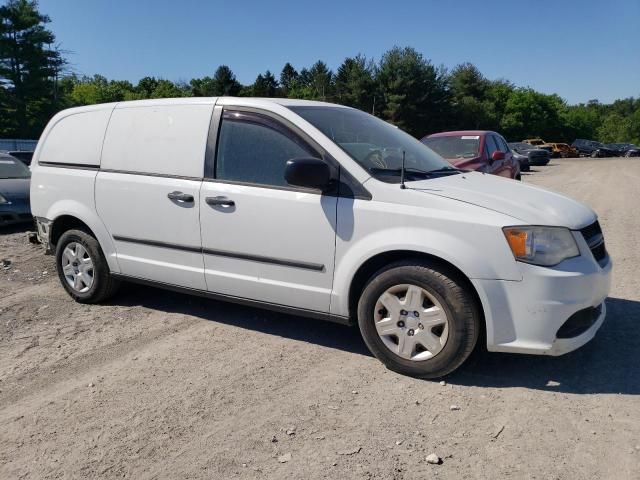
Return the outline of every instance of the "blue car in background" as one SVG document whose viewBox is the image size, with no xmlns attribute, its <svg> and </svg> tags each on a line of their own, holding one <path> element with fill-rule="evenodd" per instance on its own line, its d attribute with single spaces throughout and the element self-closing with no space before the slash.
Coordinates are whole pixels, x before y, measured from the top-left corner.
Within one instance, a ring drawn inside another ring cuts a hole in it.
<svg viewBox="0 0 640 480">
<path fill-rule="evenodd" d="M 33 221 L 30 208 L 29 194 L 31 173 L 28 167 L 21 161 L 7 154 L 0 153 L 0 227 L 12 224 Z"/>
</svg>

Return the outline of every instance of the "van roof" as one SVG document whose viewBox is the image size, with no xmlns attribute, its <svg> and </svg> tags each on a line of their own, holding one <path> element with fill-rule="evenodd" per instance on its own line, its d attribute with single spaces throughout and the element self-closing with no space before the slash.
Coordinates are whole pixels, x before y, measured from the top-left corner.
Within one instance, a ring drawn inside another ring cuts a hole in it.
<svg viewBox="0 0 640 480">
<path fill-rule="evenodd" d="M 169 98 L 138 100 L 117 102 L 74 107 L 63 111 L 67 114 L 113 109 L 116 105 L 120 108 L 153 106 L 168 105 L 194 105 L 198 104 L 207 105 L 218 103 L 223 105 L 237 101 L 243 105 L 248 106 L 254 105 L 259 106 L 271 103 L 281 105 L 286 107 L 293 106 L 323 106 L 332 107 L 349 108 L 342 105 L 332 103 L 299 99 L 256 97 L 179 97 L 177 98 Z"/>
</svg>

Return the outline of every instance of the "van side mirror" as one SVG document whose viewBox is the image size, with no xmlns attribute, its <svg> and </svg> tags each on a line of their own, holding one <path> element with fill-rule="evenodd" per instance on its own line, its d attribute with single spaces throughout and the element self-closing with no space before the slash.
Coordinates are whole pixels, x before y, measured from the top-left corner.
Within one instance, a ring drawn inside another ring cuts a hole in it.
<svg viewBox="0 0 640 480">
<path fill-rule="evenodd" d="M 288 184 L 295 186 L 325 190 L 329 185 L 331 181 L 331 172 L 329 166 L 322 160 L 314 158 L 300 158 L 287 161 L 284 176 Z"/>
<path fill-rule="evenodd" d="M 491 159 L 492 161 L 496 161 L 503 160 L 505 157 L 505 153 L 501 151 L 494 151 L 492 154 Z"/>
</svg>

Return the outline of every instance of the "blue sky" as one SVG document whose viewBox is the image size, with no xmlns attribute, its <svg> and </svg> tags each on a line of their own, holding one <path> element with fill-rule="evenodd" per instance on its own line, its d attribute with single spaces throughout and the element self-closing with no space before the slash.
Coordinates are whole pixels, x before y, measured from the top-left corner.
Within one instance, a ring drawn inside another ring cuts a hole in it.
<svg viewBox="0 0 640 480">
<path fill-rule="evenodd" d="M 292 1 L 102 0 L 40 0 L 41 10 L 52 18 L 51 26 L 63 48 L 72 52 L 69 56 L 74 70 L 81 75 L 99 73 L 109 78 L 135 81 L 147 75 L 165 78 L 175 81 L 211 75 L 219 64 L 229 65 L 242 83 L 252 83 L 258 73 L 268 70 L 278 74 L 287 60 L 299 70 L 322 58 L 334 71 L 345 57 L 361 53 L 377 60 L 384 51 L 395 45 L 414 47 L 435 64 L 450 67 L 465 61 L 473 62 L 489 79 L 505 78 L 520 86 L 529 86 L 546 93 L 558 93 L 570 103 L 584 102 L 595 97 L 605 102 L 640 94 L 640 0 L 522 0 L 477 2 L 464 0 L 382 1 Z"/>
</svg>

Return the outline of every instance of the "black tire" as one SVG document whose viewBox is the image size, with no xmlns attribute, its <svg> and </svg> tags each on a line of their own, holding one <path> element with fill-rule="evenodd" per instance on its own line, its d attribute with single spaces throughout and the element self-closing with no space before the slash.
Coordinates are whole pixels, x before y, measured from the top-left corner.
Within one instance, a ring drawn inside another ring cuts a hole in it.
<svg viewBox="0 0 640 480">
<path fill-rule="evenodd" d="M 56 244 L 56 268 L 61 284 L 70 296 L 76 301 L 80 303 L 92 304 L 101 302 L 109 298 L 115 294 L 119 286 L 120 282 L 110 274 L 110 270 L 101 248 L 97 240 L 89 233 L 83 230 L 78 229 L 75 229 L 64 232 Z M 85 248 L 93 263 L 93 283 L 89 289 L 85 292 L 81 292 L 77 291 L 68 284 L 62 269 L 62 257 L 65 247 L 73 242 L 79 243 Z"/>
<path fill-rule="evenodd" d="M 447 268 L 437 267 L 418 261 L 405 261 L 388 265 L 373 275 L 363 290 L 358 305 L 358 322 L 363 339 L 372 353 L 389 369 L 401 374 L 415 377 L 432 379 L 444 376 L 455 370 L 469 357 L 477 342 L 480 329 L 480 311 L 466 281 Z M 414 284 L 424 289 L 436 298 L 446 312 L 449 322 L 449 336 L 442 350 L 434 356 L 426 360 L 418 361 L 402 358 L 387 347 L 379 336 L 375 326 L 374 314 L 377 300 L 387 289 L 399 284 Z"/>
</svg>

